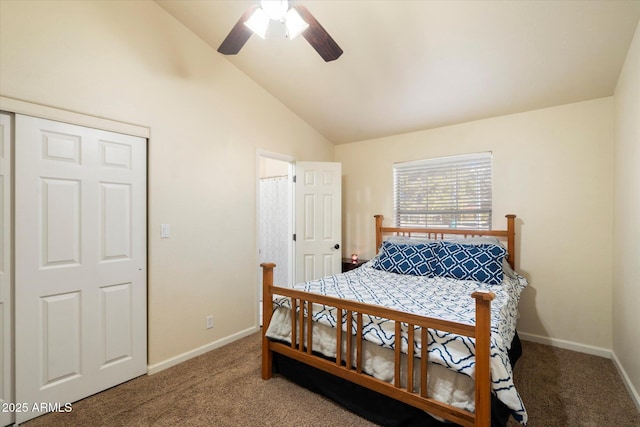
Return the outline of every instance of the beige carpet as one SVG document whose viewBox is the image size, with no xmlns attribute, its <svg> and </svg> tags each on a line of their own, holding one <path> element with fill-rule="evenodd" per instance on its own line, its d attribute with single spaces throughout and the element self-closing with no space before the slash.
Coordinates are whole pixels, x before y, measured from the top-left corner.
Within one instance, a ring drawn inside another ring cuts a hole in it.
<svg viewBox="0 0 640 427">
<path fill-rule="evenodd" d="M 255 334 L 151 376 L 143 376 L 73 404 L 72 412 L 45 415 L 23 424 L 28 427 L 49 426 L 332 426 L 370 426 L 374 425 L 323 398 L 278 377 L 264 382 L 260 377 L 260 335 Z M 640 416 L 610 360 L 523 341 L 524 354 L 517 366 L 515 374 L 516 384 L 527 407 L 532 427 L 607 427 L 625 427 L 640 426 Z M 511 420 L 508 427 L 520 425 Z"/>
</svg>

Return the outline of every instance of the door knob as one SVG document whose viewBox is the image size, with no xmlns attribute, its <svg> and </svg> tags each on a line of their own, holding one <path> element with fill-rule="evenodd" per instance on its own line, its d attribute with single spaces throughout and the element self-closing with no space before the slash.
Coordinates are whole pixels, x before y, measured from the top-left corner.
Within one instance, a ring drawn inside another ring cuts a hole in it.
<svg viewBox="0 0 640 427">
<path fill-rule="evenodd" d="M 334 247 L 334 249 L 339 249 L 340 247 L 340 245 L 339 244 L 335 244 Z"/>
</svg>

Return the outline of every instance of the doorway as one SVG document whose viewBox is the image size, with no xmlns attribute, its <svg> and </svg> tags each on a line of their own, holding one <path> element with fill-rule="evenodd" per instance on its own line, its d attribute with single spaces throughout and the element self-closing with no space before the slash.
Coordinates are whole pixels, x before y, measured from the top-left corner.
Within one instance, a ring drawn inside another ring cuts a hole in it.
<svg viewBox="0 0 640 427">
<path fill-rule="evenodd" d="M 258 259 L 259 263 L 270 262 L 277 264 L 274 270 L 274 283 L 279 286 L 288 287 L 293 286 L 293 207 L 293 159 L 275 154 L 262 152 L 258 154 L 258 182 L 257 192 L 258 230 L 257 237 Z M 262 300 L 262 269 L 259 267 L 259 287 L 260 303 Z M 260 312 L 260 322 L 262 317 Z"/>
<path fill-rule="evenodd" d="M 257 216 L 257 235 L 258 263 L 275 263 L 274 276 L 274 285 L 284 287 L 293 287 L 294 284 L 341 272 L 341 164 L 333 162 L 295 162 L 294 159 L 269 153 L 258 153 Z M 260 312 L 259 320 L 262 325 L 262 268 L 258 267 Z"/>
</svg>

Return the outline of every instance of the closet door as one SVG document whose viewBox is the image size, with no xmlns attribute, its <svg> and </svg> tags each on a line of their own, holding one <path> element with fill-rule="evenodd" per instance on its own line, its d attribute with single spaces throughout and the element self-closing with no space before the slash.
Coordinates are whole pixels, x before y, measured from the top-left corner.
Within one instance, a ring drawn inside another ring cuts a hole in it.
<svg viewBox="0 0 640 427">
<path fill-rule="evenodd" d="M 11 233 L 12 229 L 11 218 L 11 164 L 12 132 L 12 115 L 0 111 L 0 406 L 0 426 L 5 426 L 13 423 L 14 419 L 13 413 L 2 409 L 11 409 L 8 405 L 15 402 L 13 398 L 12 377 L 13 373 L 12 352 L 12 308 Z"/>
<path fill-rule="evenodd" d="M 146 373 L 146 139 L 24 116 L 16 115 L 15 172 L 15 215 L 16 401 L 28 404 L 29 412 L 16 414 L 16 421 L 21 422 L 51 410 L 67 410 L 64 405 Z"/>
</svg>

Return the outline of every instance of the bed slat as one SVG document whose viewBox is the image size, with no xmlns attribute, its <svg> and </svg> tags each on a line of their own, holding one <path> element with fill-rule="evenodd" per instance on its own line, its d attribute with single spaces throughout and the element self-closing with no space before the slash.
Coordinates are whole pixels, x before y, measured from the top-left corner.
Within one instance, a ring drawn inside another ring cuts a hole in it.
<svg viewBox="0 0 640 427">
<path fill-rule="evenodd" d="M 336 328 L 336 365 L 341 366 L 342 364 L 342 326 Z M 342 322 L 343 312 L 341 308 L 337 308 L 337 319 L 340 319 L 341 324 Z"/>
<path fill-rule="evenodd" d="M 298 300 L 294 298 L 291 298 L 292 311 L 291 312 L 291 329 L 292 333 L 291 342 L 291 347 L 295 349 L 297 341 L 296 336 L 297 329 L 296 328 L 296 322 L 297 316 L 296 318 L 297 308 L 297 302 Z"/>
<path fill-rule="evenodd" d="M 394 365 L 394 385 L 396 388 L 400 388 L 400 379 L 401 357 L 402 353 L 401 352 L 401 339 L 396 339 L 394 343 L 395 360 Z M 401 337 L 401 322 L 395 320 L 395 337 Z"/>
<path fill-rule="evenodd" d="M 312 327 L 313 323 L 311 321 L 307 320 L 307 354 L 312 354 Z M 310 319 L 313 314 L 313 304 L 311 301 L 307 301 L 307 318 Z"/>
<path fill-rule="evenodd" d="M 348 332 L 346 336 L 346 346 L 345 363 L 346 369 L 350 370 L 352 365 L 352 346 L 353 338 L 352 327 L 353 315 L 351 310 L 347 310 L 346 327 Z"/>
<path fill-rule="evenodd" d="M 356 373 L 361 374 L 363 369 L 362 362 L 362 354 L 363 332 L 363 315 L 360 311 L 357 314 L 357 319 L 356 342 Z"/>
<path fill-rule="evenodd" d="M 304 315 L 305 301 L 301 299 L 300 302 L 299 306 L 298 333 L 298 349 L 301 351 L 305 350 L 304 349 Z"/>
<path fill-rule="evenodd" d="M 421 363 L 421 367 L 420 371 L 421 377 L 420 379 L 421 383 L 420 388 L 420 397 L 427 398 L 428 374 L 428 363 Z M 421 329 L 421 361 L 428 361 L 428 350 L 427 329 L 423 327 Z"/>
<path fill-rule="evenodd" d="M 414 325 L 410 324 L 406 326 L 408 326 L 408 343 L 407 366 L 407 377 L 406 382 L 407 386 L 406 391 L 413 392 L 414 388 L 413 384 L 414 372 L 414 335 L 415 329 Z"/>
</svg>

